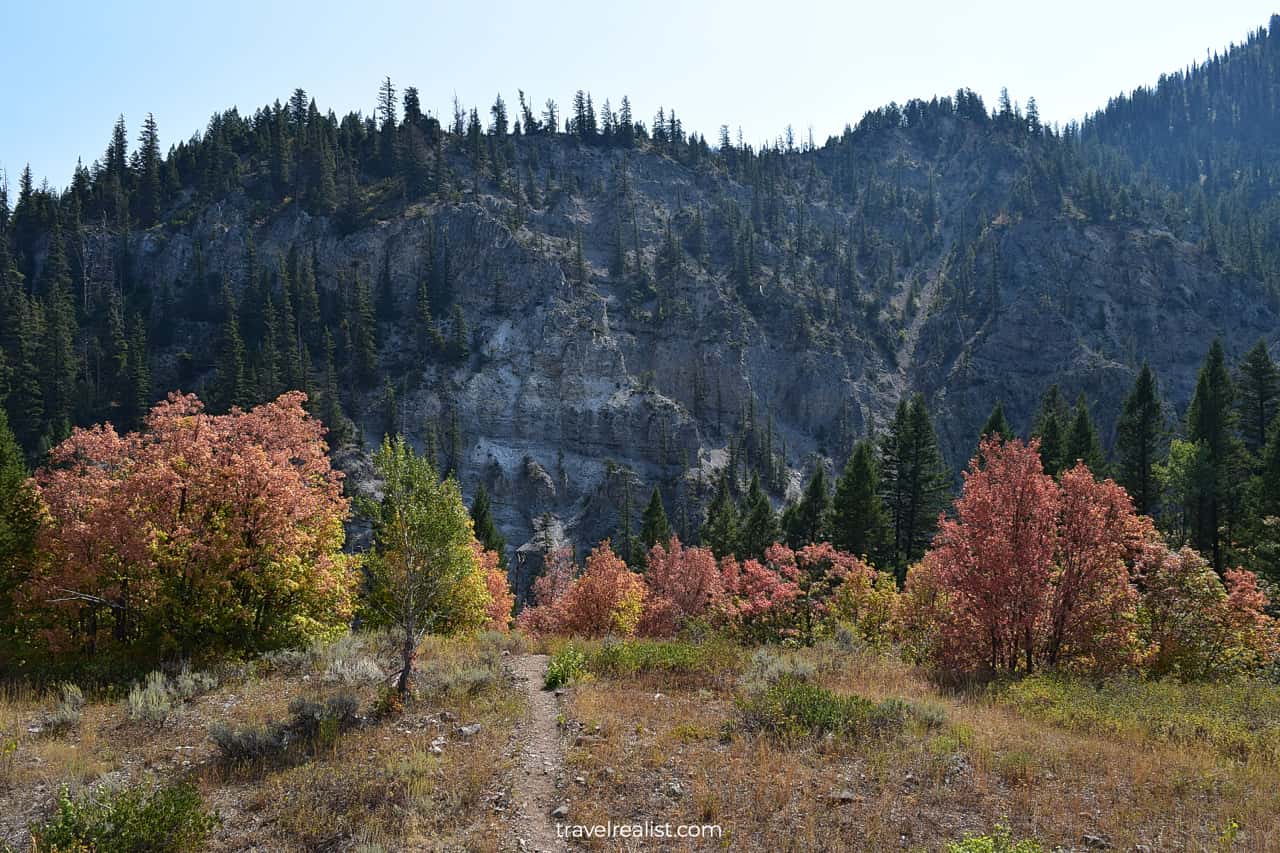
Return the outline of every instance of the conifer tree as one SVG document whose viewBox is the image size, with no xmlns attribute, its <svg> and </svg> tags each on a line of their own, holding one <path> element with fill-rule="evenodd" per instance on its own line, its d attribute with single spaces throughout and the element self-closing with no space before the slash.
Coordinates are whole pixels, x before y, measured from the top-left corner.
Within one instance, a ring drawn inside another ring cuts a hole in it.
<svg viewBox="0 0 1280 853">
<path fill-rule="evenodd" d="M 1002 402 L 998 400 L 981 431 L 979 437 L 981 439 L 997 435 L 1002 441 L 1015 437 L 1005 415 Z"/>
<path fill-rule="evenodd" d="M 700 535 L 703 544 L 710 548 L 717 557 L 735 554 L 738 549 L 738 522 L 736 506 L 733 499 L 727 474 L 722 473 L 711 501 L 708 506 L 707 513 Z"/>
<path fill-rule="evenodd" d="M 826 481 L 825 467 L 819 462 L 789 520 L 790 524 L 784 528 L 789 545 L 794 548 L 828 540 L 828 525 L 831 513 L 832 499 Z"/>
<path fill-rule="evenodd" d="M 507 571 L 506 541 L 498 530 L 492 515 L 491 502 L 483 483 L 478 486 L 470 511 L 476 539 L 487 550 L 495 552 L 498 556 L 498 564 L 501 569 Z"/>
<path fill-rule="evenodd" d="M 1240 429 L 1246 450 L 1255 455 L 1259 455 L 1266 442 L 1269 428 L 1280 408 L 1280 372 L 1271 358 L 1265 341 L 1260 340 L 1243 358 L 1238 371 Z"/>
<path fill-rule="evenodd" d="M 1067 431 L 1069 423 L 1069 415 L 1058 386 L 1053 383 L 1043 398 L 1031 436 L 1040 440 L 1040 454 L 1045 473 L 1056 476 L 1061 470 L 1070 464 L 1067 458 Z"/>
<path fill-rule="evenodd" d="M 662 500 L 660 490 L 655 486 L 652 492 L 651 497 L 642 515 L 641 541 L 646 549 L 650 548 L 657 544 L 666 545 L 672 536 L 672 532 Z"/>
<path fill-rule="evenodd" d="M 744 497 L 739 513 L 738 546 L 736 554 L 741 559 L 753 558 L 763 559 L 767 548 L 781 539 L 781 531 L 777 516 L 762 486 L 758 472 L 753 474 L 748 491 Z"/>
<path fill-rule="evenodd" d="M 894 418 L 881 443 L 881 488 L 893 531 L 893 565 L 900 583 L 904 580 L 907 566 L 922 555 L 933 535 L 939 513 L 946 509 L 951 477 L 944 465 L 934 429 L 922 396 L 917 394 L 909 401 L 901 400 Z"/>
<path fill-rule="evenodd" d="M 882 558 L 888 536 L 888 520 L 880 493 L 879 467 L 873 443 L 867 439 L 857 443 L 838 481 L 833 499 L 831 526 L 831 539 L 836 548 L 852 554 L 869 558 L 877 562 Z"/>
<path fill-rule="evenodd" d="M 9 426 L 4 409 L 0 406 L 0 661 L 17 661 L 17 611 L 12 593 L 28 579 L 34 561 L 36 541 L 40 518 L 39 501 L 30 483 L 21 448 Z M 0 662 L 0 674 L 5 672 L 6 664 Z"/>
<path fill-rule="evenodd" d="M 1161 458 L 1161 447 L 1164 442 L 1165 423 L 1156 379 L 1148 364 L 1144 364 L 1124 404 L 1116 429 L 1116 468 L 1117 480 L 1133 498 L 1136 511 L 1145 515 L 1152 515 L 1158 507 L 1160 496 L 1160 483 L 1157 474 L 1157 465 Z"/>
<path fill-rule="evenodd" d="M 1206 556 L 1220 573 L 1225 569 L 1227 555 L 1223 540 L 1224 527 L 1229 522 L 1235 494 L 1234 484 L 1240 472 L 1240 447 L 1235 435 L 1237 419 L 1235 407 L 1236 389 L 1227 368 L 1225 352 L 1220 340 L 1215 339 L 1207 354 L 1187 416 L 1187 433 L 1190 441 L 1202 446 L 1207 464 L 1201 467 L 1199 475 L 1191 486 L 1189 505 L 1192 544 Z"/>
<path fill-rule="evenodd" d="M 1065 467 L 1073 467 L 1076 461 L 1081 461 L 1100 477 L 1105 476 L 1105 462 L 1099 438 L 1083 394 L 1078 399 L 1074 409 L 1071 426 L 1067 439 Z"/>
<path fill-rule="evenodd" d="M 217 352 L 214 386 L 211 396 L 215 407 L 224 411 L 234 406 L 247 407 L 250 403 L 245 361 L 245 349 L 241 335 L 237 304 L 229 282 L 224 280 L 222 291 L 223 317 Z"/>
</svg>

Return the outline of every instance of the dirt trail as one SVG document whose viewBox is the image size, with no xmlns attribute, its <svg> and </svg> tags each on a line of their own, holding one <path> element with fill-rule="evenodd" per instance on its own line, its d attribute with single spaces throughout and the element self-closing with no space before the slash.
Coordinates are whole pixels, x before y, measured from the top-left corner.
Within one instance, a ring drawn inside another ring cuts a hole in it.
<svg viewBox="0 0 1280 853">
<path fill-rule="evenodd" d="M 525 852 L 568 850 L 567 843 L 556 835 L 556 820 L 551 813 L 563 802 L 558 791 L 562 773 L 563 751 L 556 721 L 558 712 L 555 694 L 542 689 L 548 659 L 546 655 L 526 654 L 513 658 L 510 663 L 517 682 L 528 698 L 529 713 L 515 731 L 514 742 L 521 750 L 521 761 L 513 783 L 517 849 Z"/>
</svg>

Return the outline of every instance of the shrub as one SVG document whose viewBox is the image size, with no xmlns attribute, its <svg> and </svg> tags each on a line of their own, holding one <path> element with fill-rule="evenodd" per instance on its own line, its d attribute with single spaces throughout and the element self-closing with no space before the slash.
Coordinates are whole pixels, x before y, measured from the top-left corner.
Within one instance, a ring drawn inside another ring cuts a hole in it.
<svg viewBox="0 0 1280 853">
<path fill-rule="evenodd" d="M 143 683 L 135 684 L 128 695 L 128 714 L 131 719 L 144 721 L 162 726 L 174 710 L 172 698 L 168 685 L 168 681 L 164 673 L 157 670 L 149 674 Z"/>
<path fill-rule="evenodd" d="M 588 657 L 586 668 L 596 674 L 615 677 L 654 673 L 669 675 L 685 675 L 716 676 L 735 667 L 738 653 L 736 647 L 722 640 L 712 639 L 702 643 L 674 640 L 608 639 Z"/>
<path fill-rule="evenodd" d="M 290 720 L 286 722 L 270 721 L 263 725 L 235 729 L 222 723 L 215 723 L 208 734 L 219 750 L 224 761 L 233 764 L 256 763 L 278 758 L 294 747 L 306 750 L 314 750 L 332 744 L 340 734 L 358 723 L 358 700 L 352 694 L 338 694 L 323 701 L 302 697 L 295 698 L 289 705 Z"/>
<path fill-rule="evenodd" d="M 459 662 L 438 662 L 434 661 L 419 673 L 418 679 L 424 693 L 437 696 L 469 696 L 476 695 L 499 684 L 502 677 L 501 666 L 494 661 L 483 661 L 479 663 Z"/>
<path fill-rule="evenodd" d="M 278 724 L 270 724 L 263 726 L 247 726 L 238 730 L 224 723 L 219 722 L 213 724 L 210 729 L 210 738 L 218 749 L 223 760 L 233 764 L 258 762 L 280 754 L 287 745 L 287 733 L 284 727 Z"/>
<path fill-rule="evenodd" d="M 1043 853 L 1043 848 L 1038 842 L 1028 839 L 1014 841 L 1011 830 L 1004 824 L 998 823 L 990 835 L 970 835 L 957 842 L 949 842 L 946 849 L 948 853 Z"/>
<path fill-rule="evenodd" d="M 586 671 L 586 655 L 572 644 L 568 644 L 555 654 L 549 661 L 544 680 L 544 689 L 554 689 L 566 684 L 579 677 Z"/>
<path fill-rule="evenodd" d="M 47 716 L 45 722 L 45 727 L 50 730 L 57 731 L 73 727 L 79 723 L 85 702 L 83 694 L 79 687 L 73 683 L 68 682 L 61 685 L 58 700 L 53 709 Z"/>
<path fill-rule="evenodd" d="M 1241 570 L 1227 571 L 1225 587 L 1209 564 L 1190 547 L 1174 553 L 1158 542 L 1145 547 L 1135 566 L 1143 591 L 1138 613 L 1138 632 L 1145 649 L 1145 662 L 1154 675 L 1171 675 L 1186 680 L 1225 678 L 1257 670 L 1277 654 L 1276 622 L 1263 611 L 1268 602 L 1252 573 Z"/>
<path fill-rule="evenodd" d="M 31 826 L 32 844 L 35 851 L 62 851 L 91 850 L 95 853 L 119 853 L 185 851 L 202 849 L 209 833 L 219 822 L 217 816 L 206 812 L 198 789 L 188 783 L 173 786 L 150 788 L 138 786 L 73 799 L 65 787 L 61 790 L 55 815 L 44 824 Z"/>
<path fill-rule="evenodd" d="M 215 689 L 218 685 L 218 680 L 213 674 L 203 671 L 192 671 L 188 665 L 184 664 L 178 675 L 173 679 L 170 690 L 174 697 L 181 701 L 185 701 L 197 695 Z"/>
<path fill-rule="evenodd" d="M 748 693 L 763 692 L 784 680 L 800 683 L 811 681 L 816 672 L 813 664 L 794 652 L 761 648 L 753 654 L 749 667 L 741 676 L 739 682 L 740 689 Z"/>
<path fill-rule="evenodd" d="M 781 680 L 761 692 L 754 692 L 738 698 L 736 703 L 739 719 L 746 731 L 764 733 L 784 741 L 829 735 L 839 737 L 857 737 L 900 730 L 905 722 L 905 704 L 900 700 L 887 700 L 878 705 L 858 695 L 841 695 L 820 686 L 789 677 Z"/>
</svg>

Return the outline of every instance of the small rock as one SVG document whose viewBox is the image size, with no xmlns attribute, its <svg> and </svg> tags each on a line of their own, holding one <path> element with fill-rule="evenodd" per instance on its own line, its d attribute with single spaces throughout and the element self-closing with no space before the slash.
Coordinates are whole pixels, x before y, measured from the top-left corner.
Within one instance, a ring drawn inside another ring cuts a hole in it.
<svg viewBox="0 0 1280 853">
<path fill-rule="evenodd" d="M 551 817 L 559 819 L 567 816 L 569 812 L 568 804 L 562 803 L 551 812 Z"/>
<path fill-rule="evenodd" d="M 449 722 L 456 721 L 457 717 L 447 710 L 443 710 L 440 714 L 440 719 L 445 722 Z"/>
<path fill-rule="evenodd" d="M 576 784 L 586 786 L 586 781 L 583 776 L 576 776 L 574 780 Z"/>
<path fill-rule="evenodd" d="M 430 752 L 434 755 L 438 756 L 442 754 L 443 750 L 441 746 L 434 744 L 430 745 Z"/>
<path fill-rule="evenodd" d="M 916 780 L 915 774 L 908 772 L 904 778 L 904 782 L 907 784 L 914 784 Z"/>
<path fill-rule="evenodd" d="M 42 729 L 40 726 L 31 726 L 27 728 L 27 732 L 33 734 L 37 734 L 41 733 Z"/>
<path fill-rule="evenodd" d="M 653 698 L 655 701 L 660 700 L 664 698 L 664 694 L 658 692 L 654 694 Z"/>
<path fill-rule="evenodd" d="M 574 745 L 575 747 L 580 746 L 596 744 L 603 742 L 603 738 L 595 735 L 581 734 L 575 738 Z"/>
<path fill-rule="evenodd" d="M 469 739 L 479 733 L 482 729 L 482 725 L 476 722 L 475 724 L 465 725 L 458 728 L 458 733 L 461 737 Z"/>
<path fill-rule="evenodd" d="M 557 698 L 563 697 L 565 692 L 563 689 L 556 689 L 553 694 Z"/>
<path fill-rule="evenodd" d="M 672 796 L 679 797 L 683 795 L 684 791 L 682 785 L 677 781 L 672 781 L 668 786 L 667 790 Z"/>
<path fill-rule="evenodd" d="M 1105 837 L 1100 835 L 1084 834 L 1081 838 L 1081 842 L 1086 848 L 1098 850 L 1108 849 L 1112 847 L 1111 842 Z"/>
<path fill-rule="evenodd" d="M 858 800 L 858 795 L 852 791 L 846 790 L 840 790 L 828 794 L 825 798 L 827 801 L 841 803 L 850 803 Z"/>
</svg>

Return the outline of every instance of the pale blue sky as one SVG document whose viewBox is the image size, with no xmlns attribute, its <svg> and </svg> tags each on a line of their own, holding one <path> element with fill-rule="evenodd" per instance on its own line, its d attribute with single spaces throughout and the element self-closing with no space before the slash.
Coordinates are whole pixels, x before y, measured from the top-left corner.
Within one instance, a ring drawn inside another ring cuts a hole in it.
<svg viewBox="0 0 1280 853">
<path fill-rule="evenodd" d="M 539 105 L 550 96 L 564 106 L 578 87 L 591 90 L 597 104 L 629 94 L 637 115 L 648 121 L 659 106 L 675 107 L 687 130 L 700 130 L 714 143 L 719 125 L 740 126 L 751 143 L 774 138 L 790 123 L 801 139 L 811 125 L 818 143 L 881 104 L 972 88 L 993 104 L 1002 85 L 1021 103 L 1034 94 L 1046 120 L 1065 122 L 1104 104 L 1109 96 L 1157 79 L 1263 26 L 1276 8 L 1262 2 L 1079 0 L 1071 3 L 1003 2 L 732 2 L 531 0 L 527 2 L 241 2 L 85 2 L 0 0 L 0 165 L 14 185 L 25 162 L 56 186 L 65 184 L 78 155 L 88 164 L 101 155 L 116 115 L 125 114 L 132 143 L 145 112 L 155 113 L 165 146 L 202 128 L 213 111 L 235 105 L 247 111 L 304 86 L 324 109 L 371 111 L 381 76 L 419 88 L 425 108 L 447 115 L 454 94 L 485 112 L 499 91 L 512 104 L 520 87 Z"/>
</svg>

